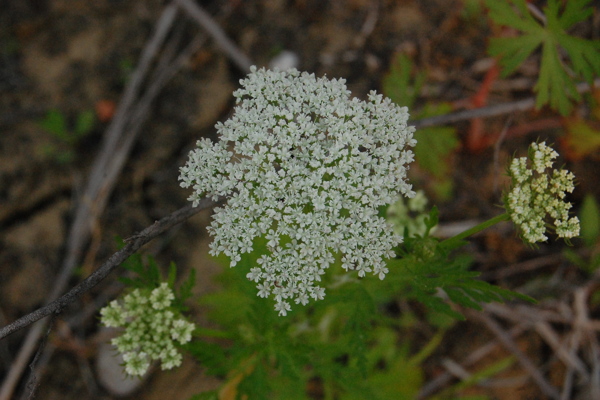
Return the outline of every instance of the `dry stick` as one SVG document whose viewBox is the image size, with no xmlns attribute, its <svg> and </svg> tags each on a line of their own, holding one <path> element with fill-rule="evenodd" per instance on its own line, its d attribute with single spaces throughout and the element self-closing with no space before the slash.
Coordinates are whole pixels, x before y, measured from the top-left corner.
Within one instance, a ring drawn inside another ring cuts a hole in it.
<svg viewBox="0 0 600 400">
<path fill-rule="evenodd" d="M 489 117 L 502 115 L 520 111 L 525 111 L 534 108 L 536 100 L 533 96 L 523 100 L 495 105 L 452 113 L 413 121 L 409 121 L 409 124 L 419 128 L 442 125 L 468 120 L 475 118 Z M 585 83 L 581 83 L 576 86 L 579 93 L 587 92 L 591 90 L 590 84 Z M 600 79 L 596 79 L 592 86 L 596 87 L 600 86 Z"/>
<path fill-rule="evenodd" d="M 200 25 L 216 42 L 230 59 L 243 71 L 248 72 L 253 64 L 251 60 L 231 41 L 218 24 L 214 21 L 210 15 L 194 2 L 190 0 L 174 0 L 175 3 Z"/>
<path fill-rule="evenodd" d="M 165 56 L 158 62 L 159 66 L 154 75 L 155 79 L 151 79 L 152 83 L 146 91 L 143 97 L 137 104 L 130 114 L 129 121 L 124 129 L 127 135 L 120 143 L 122 143 L 114 157 L 113 165 L 121 165 L 125 162 L 128 152 L 123 151 L 123 149 L 130 149 L 145 119 L 151 104 L 154 99 L 165 84 L 181 67 L 189 58 L 193 53 L 203 42 L 204 38 L 199 39 L 197 38 L 178 55 L 176 59 L 169 64 L 167 59 L 170 55 Z M 53 351 L 53 346 L 47 346 L 41 361 L 37 365 L 36 372 L 44 368 L 46 364 L 50 359 L 50 355 Z M 116 181 L 119 170 L 111 169 L 107 174 L 106 179 L 109 181 Z M 103 202 L 100 208 L 104 208 L 105 203 Z"/>
<path fill-rule="evenodd" d="M 453 376 L 450 372 L 446 371 L 424 384 L 416 397 L 417 400 L 420 400 L 428 398 L 438 391 L 444 386 L 448 384 L 453 378 Z M 499 345 L 497 339 L 493 339 L 470 353 L 464 360 L 461 366 L 464 368 L 474 364 L 491 352 Z M 518 336 L 525 330 L 522 326 L 518 325 L 509 330 L 509 336 L 514 337 Z"/>
<path fill-rule="evenodd" d="M 77 208 L 67 241 L 67 248 L 61 271 L 56 280 L 48 299 L 54 299 L 64 292 L 67 284 L 89 238 L 91 230 L 103 208 L 100 204 L 105 204 L 101 197 L 107 198 L 110 193 L 111 184 L 107 180 L 106 171 L 122 168 L 113 162 L 113 158 L 118 152 L 118 145 L 129 117 L 129 112 L 154 57 L 160 48 L 174 21 L 177 11 L 176 6 L 168 5 L 157 22 L 155 33 L 142 52 L 139 63 L 128 84 L 113 120 L 107 129 L 103 146 L 92 168 L 86 189 Z M 11 397 L 15 387 L 44 329 L 44 322 L 36 324 L 30 329 L 13 364 L 10 369 L 2 385 L 0 392 L 0 400 L 7 400 Z"/>
<path fill-rule="evenodd" d="M 573 348 L 579 348 L 582 340 L 586 339 L 589 343 L 589 349 L 588 360 L 591 364 L 590 373 L 588 376 L 589 396 L 594 399 L 600 398 L 600 355 L 597 335 L 594 331 L 594 326 L 593 322 L 590 318 L 590 311 L 588 305 L 589 297 L 597 284 L 597 275 L 595 275 L 593 280 L 589 282 L 583 287 L 577 288 L 574 292 L 574 300 L 573 302 L 575 335 Z"/>
<path fill-rule="evenodd" d="M 517 360 L 521 365 L 529 374 L 544 394 L 552 399 L 560 399 L 560 394 L 555 387 L 548 383 L 532 361 L 521 351 L 506 331 L 494 320 L 483 313 L 468 312 L 472 317 L 472 318 L 480 320 L 486 325 L 489 330 L 493 332 L 503 345 L 503 346 L 517 357 Z"/>
<path fill-rule="evenodd" d="M 75 265 L 81 254 L 90 234 L 90 228 L 101 213 L 112 190 L 112 186 L 126 159 L 126 155 L 134 140 L 135 134 L 130 134 L 120 142 L 121 136 L 126 126 L 139 128 L 138 118 L 129 118 L 129 112 L 152 60 L 163 42 L 175 18 L 177 8 L 171 3 L 165 9 L 158 22 L 154 36 L 143 50 L 138 67 L 132 77 L 113 120 L 108 128 L 103 148 L 94 166 L 82 201 L 77 211 L 67 244 L 67 254 L 59 281 L 64 281 L 64 285 L 55 285 L 55 295 L 49 297 L 54 298 L 63 291 Z M 247 71 L 252 63 L 225 35 L 206 13 L 194 4 L 189 2 L 185 10 L 194 14 L 194 18 L 201 23 L 239 67 Z M 43 324 L 39 323 L 34 325 L 28 334 L 17 357 L 0 391 L 0 400 L 8 400 L 43 330 Z M 147 107 L 139 107 L 138 117 Z M 148 91 L 157 93 L 159 89 L 153 90 Z"/>
<path fill-rule="evenodd" d="M 59 313 L 69 304 L 75 300 L 84 293 L 88 291 L 101 281 L 112 271 L 144 245 L 162 233 L 174 226 L 184 221 L 202 210 L 211 207 L 217 203 L 207 198 L 203 198 L 196 207 L 189 205 L 178 210 L 156 222 L 139 233 L 132 236 L 125 240 L 126 244 L 123 248 L 112 255 L 96 270 L 89 276 L 65 294 L 48 304 L 22 317 L 8 325 L 0 329 L 0 340 L 14 332 L 27 326 L 53 313 Z"/>
<path fill-rule="evenodd" d="M 540 336 L 554 351 L 556 355 L 567 367 L 575 369 L 583 377 L 587 376 L 588 372 L 584 362 L 575 354 L 571 352 L 566 348 L 565 344 L 561 343 L 559 336 L 546 321 L 538 321 L 533 325 L 535 330 Z"/>
<path fill-rule="evenodd" d="M 36 366 L 45 347 L 48 341 L 48 338 L 53 327 L 56 317 L 55 313 L 50 319 L 46 332 L 42 339 L 37 351 L 30 365 L 30 375 L 26 387 L 30 392 L 28 399 L 33 399 L 35 391 L 39 384 L 36 373 L 35 372 Z"/>
</svg>

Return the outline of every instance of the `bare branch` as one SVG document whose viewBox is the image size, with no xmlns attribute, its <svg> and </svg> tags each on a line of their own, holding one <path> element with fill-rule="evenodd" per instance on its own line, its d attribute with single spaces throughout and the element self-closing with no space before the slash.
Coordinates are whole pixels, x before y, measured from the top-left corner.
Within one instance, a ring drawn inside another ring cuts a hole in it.
<svg viewBox="0 0 600 400">
<path fill-rule="evenodd" d="M 431 117 L 413 121 L 409 121 L 409 124 L 418 128 L 443 125 L 454 123 L 475 118 L 491 117 L 513 113 L 519 111 L 525 111 L 534 108 L 535 104 L 535 97 L 529 98 L 513 102 L 505 103 L 478 108 L 460 111 L 453 113 Z M 579 93 L 584 93 L 591 90 L 590 85 L 586 83 L 581 83 L 576 86 Z M 593 87 L 600 87 L 600 79 L 593 81 Z"/>
<path fill-rule="evenodd" d="M 212 206 L 217 203 L 205 197 L 196 208 L 189 205 L 178 210 L 166 217 L 156 222 L 139 233 L 125 240 L 127 245 L 115 253 L 100 267 L 89 276 L 68 292 L 45 306 L 38 309 L 22 317 L 10 324 L 0 329 L 0 340 L 14 332 L 23 328 L 53 313 L 60 313 L 67 305 L 71 303 L 84 293 L 88 291 L 100 282 L 111 272 L 130 256 L 151 240 L 172 227 L 182 222 L 202 210 Z"/>
<path fill-rule="evenodd" d="M 469 312 L 470 316 L 483 322 L 489 330 L 495 334 L 497 338 L 507 350 L 509 350 L 517 359 L 517 360 L 530 376 L 540 389 L 548 398 L 557 400 L 561 397 L 559 391 L 549 383 L 531 360 L 531 359 L 522 352 L 507 332 L 494 320 L 490 317 L 482 313 Z"/>
<path fill-rule="evenodd" d="M 239 69 L 245 72 L 249 72 L 250 68 L 253 64 L 253 63 L 234 42 L 230 40 L 222 29 L 212 18 L 212 17 L 197 4 L 190 0 L 175 0 L 174 2 L 186 13 L 193 19 L 211 36 L 224 52 L 236 65 Z"/>
</svg>

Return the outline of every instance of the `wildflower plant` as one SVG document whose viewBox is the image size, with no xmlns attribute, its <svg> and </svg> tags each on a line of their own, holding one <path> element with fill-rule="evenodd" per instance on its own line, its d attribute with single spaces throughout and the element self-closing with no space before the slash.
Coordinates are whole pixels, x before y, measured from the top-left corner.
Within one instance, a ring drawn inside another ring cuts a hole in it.
<svg viewBox="0 0 600 400">
<path fill-rule="evenodd" d="M 190 341 L 196 326 L 182 314 L 187 309 L 181 304 L 190 294 L 194 279 L 194 274 L 184 283 L 177 294 L 173 288 L 176 273 L 174 264 L 171 265 L 168 281 L 162 283 L 157 265 L 151 257 L 144 266 L 140 256 L 126 260 L 125 267 L 140 274 L 134 279 L 124 279 L 129 285 L 137 288 L 130 291 L 119 300 L 114 300 L 100 310 L 102 324 L 107 327 L 120 328 L 124 330 L 111 341 L 123 358 L 126 374 L 133 376 L 141 376 L 145 374 L 153 361 L 161 360 L 161 370 L 168 370 L 181 365 L 182 355 L 178 348 Z"/>
<path fill-rule="evenodd" d="M 173 292 L 167 283 L 163 283 L 158 287 L 152 290 L 148 289 L 136 289 L 125 296 L 122 303 L 114 300 L 101 310 L 101 322 L 105 327 L 125 328 L 125 332 L 112 340 L 112 343 L 123 356 L 126 373 L 133 376 L 141 376 L 145 374 L 153 360 L 160 360 L 162 369 L 167 370 L 180 365 L 183 357 L 176 347 L 176 343 L 183 345 L 190 341 L 195 326 L 179 313 L 172 309 L 171 304 L 175 297 Z"/>
<path fill-rule="evenodd" d="M 552 168 L 558 153 L 546 145 L 544 141 L 540 143 L 533 143 L 530 147 L 528 157 L 514 158 L 511 163 L 508 172 L 512 182 L 511 190 L 505 195 L 505 205 L 511 219 L 518 227 L 524 240 L 529 243 L 543 242 L 548 239 L 546 235 L 547 225 L 555 231 L 557 236 L 566 240 L 579 236 L 580 228 L 579 219 L 575 216 L 570 218 L 569 214 L 572 204 L 564 200 L 566 195 L 574 190 L 574 176 L 572 172 L 563 169 L 557 170 Z M 547 223 L 548 218 L 552 220 L 553 226 Z"/>
<path fill-rule="evenodd" d="M 422 192 L 415 193 L 407 180 L 408 165 L 413 161 L 413 129 L 407 125 L 408 111 L 372 91 L 365 102 L 351 97 L 344 80 L 321 78 L 294 70 L 284 72 L 253 68 L 234 94 L 237 104 L 230 119 L 216 125 L 219 141 L 200 140 L 180 172 L 181 186 L 194 190 L 189 198 L 195 206 L 205 197 L 224 202 L 216 209 L 208 231 L 214 238 L 209 252 L 230 267 L 221 273 L 222 290 L 202 297 L 211 319 L 219 324 L 219 329 L 198 329 L 184 317 L 183 299 L 190 296 L 193 274 L 176 294 L 174 265 L 164 283 L 155 263 L 130 262 L 128 268 L 140 276 L 125 282 L 134 289 L 101 310 L 102 324 L 125 329 L 113 342 L 124 359 L 127 374 L 143 375 L 153 360 L 160 360 L 165 370 L 181 363 L 180 349 L 185 349 L 201 361 L 209 373 L 229 377 L 225 385 L 242 398 L 298 398 L 312 378 L 320 378 L 333 398 L 342 390 L 361 394 L 361 398 L 376 398 L 379 386 L 363 378 L 378 362 L 367 358 L 370 343 L 378 340 L 377 332 L 396 332 L 396 327 L 388 326 L 393 319 L 378 312 L 398 297 L 420 301 L 428 310 L 461 319 L 463 314 L 449 303 L 480 310 L 482 303 L 511 299 L 534 300 L 478 279 L 479 272 L 471 270 L 471 258 L 457 251 L 469 236 L 502 221 L 514 220 L 528 243 L 546 238 L 540 229 L 549 214 L 559 236 L 568 239 L 578 235 L 578 220 L 568 216 L 570 204 L 564 202 L 565 193 L 573 190 L 573 174 L 560 170 L 549 173 L 557 154 L 543 143 L 532 145 L 528 159 L 515 159 L 508 170 L 513 182 L 505 197 L 506 212 L 444 241 L 431 235 L 438 223 L 437 207 L 426 214 L 426 199 Z M 222 347 L 210 341 L 191 341 L 192 335 L 228 339 L 235 345 Z M 325 301 L 309 302 L 325 298 L 325 287 L 336 288 Z M 287 317 L 293 303 L 304 305 Z M 397 372 L 388 375 L 396 383 Z"/>
<path fill-rule="evenodd" d="M 295 70 L 272 71 L 253 67 L 251 73 L 241 81 L 242 88 L 234 92 L 237 103 L 232 116 L 224 123 L 217 123 L 219 142 L 213 143 L 207 139 L 200 140 L 180 174 L 181 186 L 194 189 L 189 199 L 195 204 L 204 197 L 227 198 L 226 206 L 216 209 L 209 232 L 214 238 L 210 252 L 214 255 L 222 253 L 231 259 L 231 268 L 238 263 L 242 254 L 252 252 L 255 239 L 266 236 L 269 251 L 261 256 L 246 276 L 255 283 L 260 297 L 274 297 L 279 315 L 286 315 L 291 308 L 290 301 L 304 305 L 311 299 L 320 300 L 325 296 L 325 289 L 317 284 L 328 268 L 340 254 L 344 271 L 356 270 L 361 278 L 369 272 L 383 279 L 388 271 L 384 260 L 394 256 L 393 248 L 403 240 L 378 213 L 379 207 L 391 204 L 400 196 L 413 197 L 414 193 L 406 178 L 409 163 L 413 161 L 414 128 L 407 126 L 408 108 L 399 107 L 375 92 L 370 93 L 366 102 L 351 97 L 343 79 L 328 79 Z"/>
</svg>

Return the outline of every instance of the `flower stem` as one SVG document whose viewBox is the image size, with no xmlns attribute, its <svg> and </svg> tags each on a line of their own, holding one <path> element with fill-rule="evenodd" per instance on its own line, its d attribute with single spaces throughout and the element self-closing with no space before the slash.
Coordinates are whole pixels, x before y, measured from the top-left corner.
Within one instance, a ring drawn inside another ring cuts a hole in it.
<svg viewBox="0 0 600 400">
<path fill-rule="evenodd" d="M 452 249 L 458 246 L 460 242 L 469 237 L 500 222 L 509 221 L 510 217 L 508 213 L 503 213 L 479 224 L 471 228 L 466 230 L 455 236 L 445 240 L 441 242 L 441 245 L 449 249 Z"/>
</svg>

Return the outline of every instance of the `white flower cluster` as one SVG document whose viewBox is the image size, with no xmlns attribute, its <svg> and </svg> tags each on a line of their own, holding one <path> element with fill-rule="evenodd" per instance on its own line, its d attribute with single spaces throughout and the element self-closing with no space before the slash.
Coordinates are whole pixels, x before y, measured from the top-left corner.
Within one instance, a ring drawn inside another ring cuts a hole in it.
<svg viewBox="0 0 600 400">
<path fill-rule="evenodd" d="M 547 241 L 546 230 L 546 219 L 548 214 L 554 221 L 554 228 L 558 237 L 568 239 L 578 236 L 580 228 L 578 217 L 568 217 L 572 204 L 564 201 L 566 193 L 571 193 L 574 189 L 574 175 L 565 169 L 557 170 L 552 169 L 554 160 L 558 155 L 554 150 L 544 143 L 533 143 L 530 147 L 528 157 L 516 158 L 511 163 L 508 174 L 512 179 L 512 188 L 506 197 L 505 206 L 512 220 L 520 229 L 523 238 L 530 243 Z M 547 170 L 553 171 L 551 175 Z M 530 168 L 528 161 L 532 164 Z"/>
<path fill-rule="evenodd" d="M 312 299 L 323 299 L 326 290 L 316 284 L 337 255 L 341 253 L 344 270 L 357 270 L 361 277 L 370 271 L 382 279 L 388 271 L 384 259 L 394 256 L 392 249 L 402 240 L 378 214 L 378 207 L 392 203 L 401 195 L 413 197 L 411 186 L 406 182 L 407 166 L 413 159 L 413 128 L 407 126 L 408 112 L 372 91 L 365 102 L 351 97 L 343 79 L 326 79 L 293 69 L 283 72 L 252 68 L 251 73 L 241 81 L 242 88 L 234 92 L 237 102 L 233 115 L 225 122 L 215 125 L 221 141 L 200 140 L 180 173 L 181 187 L 193 187 L 194 193 L 188 198 L 196 204 L 203 197 L 229 197 L 226 206 L 216 209 L 209 232 L 214 237 L 210 254 L 225 253 L 231 260 L 234 267 L 242 254 L 252 252 L 255 237 L 266 237 L 269 253 L 262 255 L 246 277 L 257 283 L 259 297 L 274 296 L 278 313 L 284 316 L 291 308 L 288 300 L 305 305 Z"/>
<path fill-rule="evenodd" d="M 125 296 L 122 305 L 115 299 L 107 306 L 101 309 L 101 322 L 108 327 L 125 327 L 123 334 L 113 339 L 112 343 L 123 356 L 126 373 L 133 376 L 142 376 L 147 370 L 152 360 L 161 360 L 161 367 L 163 371 L 181 365 L 182 357 L 176 348 L 174 342 L 184 344 L 190 341 L 195 325 L 185 320 L 178 311 L 172 310 L 171 306 L 174 295 L 167 283 L 163 283 L 158 287 L 152 290 L 148 289 L 136 289 Z"/>
</svg>

